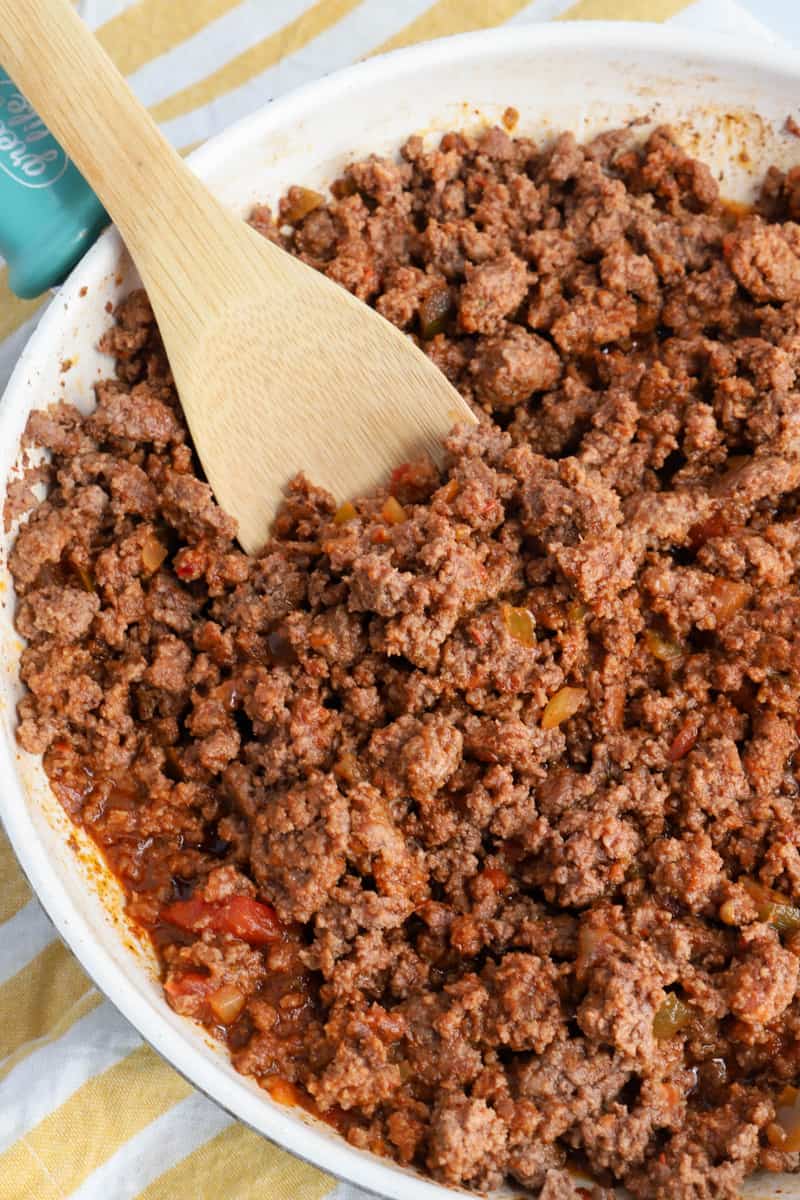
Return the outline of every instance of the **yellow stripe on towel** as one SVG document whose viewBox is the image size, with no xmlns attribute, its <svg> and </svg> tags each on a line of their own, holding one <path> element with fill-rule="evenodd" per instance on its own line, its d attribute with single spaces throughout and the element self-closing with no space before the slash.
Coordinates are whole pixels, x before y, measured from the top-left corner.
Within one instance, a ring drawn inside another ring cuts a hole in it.
<svg viewBox="0 0 800 1200">
<path fill-rule="evenodd" d="M 385 52 L 440 37 L 468 31 L 488 28 L 501 24 L 527 5 L 531 0 L 496 0 L 491 4 L 483 0 L 439 0 L 435 4 L 408 25 L 375 49 L 374 54 Z"/>
<path fill-rule="evenodd" d="M 7 1200 L 65 1200 L 63 1191 L 51 1178 L 38 1160 L 34 1151 L 27 1146 L 25 1138 L 21 1138 L 5 1157 L 7 1161 L 5 1169 L 9 1172 L 0 1186 L 9 1188 L 0 1194 Z"/>
<path fill-rule="evenodd" d="M 559 15 L 559 20 L 620 20 L 662 22 L 667 20 L 688 6 L 691 0 L 580 0 Z"/>
<path fill-rule="evenodd" d="M 98 39 L 122 73 L 128 76 L 150 61 L 163 55 L 197 33 L 214 20 L 224 15 L 238 4 L 240 0 L 139 0 L 94 31 Z"/>
<path fill-rule="evenodd" d="M 193 1092 L 191 1086 L 169 1067 L 148 1046 L 143 1046 L 101 1074 L 90 1079 L 24 1137 L 0 1156 L 0 1180 L 13 1180 L 19 1200 L 40 1200 L 43 1179 L 61 1190 L 57 1195 L 66 1197 L 138 1132 Z"/>
<path fill-rule="evenodd" d="M 8 840 L 0 829 L 0 925 L 14 916 L 31 898 L 31 891 L 17 862 Z"/>
<path fill-rule="evenodd" d="M 24 1042 L 0 1064 L 0 1083 L 22 1062 L 31 1054 L 55 1042 L 71 1029 L 73 1025 L 99 1007 L 104 1001 L 103 995 L 91 988 L 66 1009 L 46 1032 L 35 1039 Z"/>
<path fill-rule="evenodd" d="M 0 986 L 0 1063 L 27 1043 L 47 1036 L 66 1012 L 92 988 L 91 983 L 73 956 L 60 941 L 56 940 L 47 946 L 17 973 Z"/>
<path fill-rule="evenodd" d="M 166 122 L 202 107 L 242 85 L 288 56 L 297 52 L 313 39 L 335 24 L 357 6 L 360 0 L 318 0 L 297 18 L 273 34 L 263 39 L 227 62 L 215 72 L 177 92 L 152 108 L 151 113 L 157 122 Z"/>
<path fill-rule="evenodd" d="M 239 1200 L 266 1200 L 273 1197 L 277 1200 L 319 1200 L 334 1188 L 336 1180 L 274 1146 L 259 1135 L 240 1125 L 232 1125 L 154 1180 L 135 1200 L 175 1200 L 176 1196 L 196 1200 L 219 1200 L 223 1197 Z"/>
<path fill-rule="evenodd" d="M 4 266 L 0 271 L 0 342 L 4 341 L 32 316 L 45 302 L 50 294 L 47 293 L 33 300 L 23 300 L 15 296 L 10 290 L 8 284 L 8 270 Z"/>
</svg>

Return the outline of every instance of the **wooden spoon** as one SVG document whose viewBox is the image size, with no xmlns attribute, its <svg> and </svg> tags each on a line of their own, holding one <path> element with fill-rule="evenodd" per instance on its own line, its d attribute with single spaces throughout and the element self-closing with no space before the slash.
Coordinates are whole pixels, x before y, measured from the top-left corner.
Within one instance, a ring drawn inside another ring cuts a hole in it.
<svg viewBox="0 0 800 1200">
<path fill-rule="evenodd" d="M 365 492 L 386 479 L 391 468 L 424 452 L 441 457 L 441 439 L 455 422 L 475 422 L 469 407 L 430 360 L 403 334 L 351 294 L 264 239 L 218 203 L 172 149 L 67 0 L 0 0 L 0 61 L 90 183 L 115 221 L 143 279 L 160 329 L 197 452 L 220 505 L 238 521 L 239 540 L 247 552 L 256 552 L 264 543 L 287 480 L 301 468 L 341 500 Z"/>
</svg>

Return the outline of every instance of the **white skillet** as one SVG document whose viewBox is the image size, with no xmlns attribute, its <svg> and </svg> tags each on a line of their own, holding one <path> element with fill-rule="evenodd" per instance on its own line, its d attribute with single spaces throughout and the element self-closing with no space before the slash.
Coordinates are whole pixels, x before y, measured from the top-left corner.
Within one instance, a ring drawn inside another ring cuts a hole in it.
<svg viewBox="0 0 800 1200">
<path fill-rule="evenodd" d="M 545 138 L 566 127 L 583 137 L 641 116 L 675 125 L 684 144 L 718 169 L 726 196 L 747 201 L 768 165 L 800 164 L 800 141 L 782 132 L 786 114 L 800 115 L 800 58 L 787 50 L 643 24 L 567 23 L 521 26 L 443 40 L 358 64 L 274 102 L 205 145 L 192 156 L 192 165 L 226 204 L 244 215 L 257 200 L 274 201 L 291 182 L 318 188 L 331 181 L 346 161 L 371 152 L 393 153 L 410 132 L 427 132 L 433 139 L 444 130 L 498 121 L 509 104 L 520 112 L 519 132 Z M 50 791 L 39 761 L 18 751 L 14 736 L 19 640 L 12 627 L 13 591 L 5 560 L 14 530 L 0 539 L 0 815 L 25 872 L 56 927 L 93 980 L 150 1043 L 190 1081 L 241 1120 L 298 1156 L 380 1195 L 401 1200 L 433 1200 L 448 1192 L 420 1176 L 350 1146 L 331 1130 L 296 1110 L 278 1106 L 250 1080 L 235 1073 L 225 1054 L 201 1030 L 173 1013 L 163 1000 L 151 957 L 126 927 L 119 891 L 85 837 L 68 839 L 74 831 Z M 137 282 L 114 231 L 105 233 L 62 287 L 24 351 L 0 405 L 0 473 L 5 485 L 15 476 L 18 442 L 29 412 L 62 397 L 86 408 L 93 382 L 113 366 L 94 349 L 109 319 L 105 307 L 127 293 Z M 800 1177 L 762 1176 L 748 1185 L 747 1195 L 800 1200 Z M 68 358 L 75 364 L 64 374 L 59 365 Z"/>
</svg>

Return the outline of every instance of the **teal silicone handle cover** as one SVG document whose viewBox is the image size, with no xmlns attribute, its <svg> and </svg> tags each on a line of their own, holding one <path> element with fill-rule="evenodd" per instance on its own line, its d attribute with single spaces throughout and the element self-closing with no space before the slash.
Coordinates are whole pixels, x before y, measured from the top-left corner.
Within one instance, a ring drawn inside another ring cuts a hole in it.
<svg viewBox="0 0 800 1200">
<path fill-rule="evenodd" d="M 107 214 L 83 177 L 5 72 L 0 69 L 0 252 L 8 264 L 10 288 L 21 298 L 32 298 L 62 281 L 109 221 Z"/>
</svg>

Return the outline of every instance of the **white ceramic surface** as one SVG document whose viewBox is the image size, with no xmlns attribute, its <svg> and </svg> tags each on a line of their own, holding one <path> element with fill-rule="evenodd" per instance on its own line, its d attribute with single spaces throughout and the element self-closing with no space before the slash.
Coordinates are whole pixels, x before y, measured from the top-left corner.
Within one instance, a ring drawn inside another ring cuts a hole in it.
<svg viewBox="0 0 800 1200">
<path fill-rule="evenodd" d="M 785 117 L 800 105 L 800 58 L 771 46 L 750 47 L 656 26 L 594 23 L 534 25 L 449 39 L 358 64 L 269 105 L 195 152 L 193 166 L 231 206 L 244 214 L 257 199 L 274 200 L 289 183 L 323 186 L 348 159 L 373 151 L 393 153 L 408 134 L 470 127 L 497 120 L 509 104 L 522 114 L 517 131 L 542 137 L 567 127 L 581 137 L 640 116 L 675 124 L 685 145 L 716 165 L 727 197 L 747 200 L 767 165 L 800 162 L 800 142 L 781 131 Z M 23 869 L 59 931 L 95 981 L 141 1033 L 178 1070 L 237 1117 L 301 1157 L 381 1195 L 404 1200 L 443 1197 L 445 1189 L 346 1144 L 332 1131 L 301 1113 L 277 1105 L 230 1066 L 224 1054 L 193 1024 L 176 1016 L 163 1001 L 149 954 L 136 943 L 121 916 L 119 892 L 85 839 L 67 837 L 73 831 L 50 791 L 38 760 L 19 752 L 14 736 L 19 640 L 12 626 L 13 592 L 5 561 L 11 538 L 4 534 L 0 549 L 0 812 Z M 93 382 L 112 367 L 94 348 L 108 318 L 104 305 L 125 295 L 136 279 L 114 231 L 106 233 L 66 282 L 23 353 L 0 406 L 0 478 L 13 479 L 19 438 L 29 411 L 62 397 L 85 407 Z M 763 1177 L 748 1188 L 749 1195 L 800 1199 L 800 1179 Z M 69 372 L 60 370 L 64 359 L 74 360 Z"/>
</svg>

